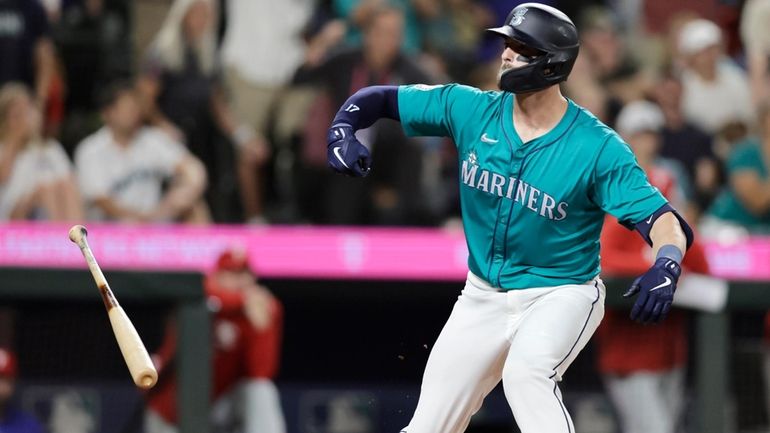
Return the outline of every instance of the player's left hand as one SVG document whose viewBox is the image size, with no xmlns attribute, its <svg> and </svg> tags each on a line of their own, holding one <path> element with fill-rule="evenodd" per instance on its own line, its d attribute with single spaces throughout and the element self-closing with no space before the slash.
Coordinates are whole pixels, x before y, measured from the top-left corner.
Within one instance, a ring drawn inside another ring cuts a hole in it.
<svg viewBox="0 0 770 433">
<path fill-rule="evenodd" d="M 355 177 L 363 177 L 367 176 L 370 170 L 372 161 L 369 150 L 361 143 L 358 140 L 352 127 L 348 125 L 335 125 L 330 128 L 327 137 L 328 147 L 327 154 L 329 166 L 336 172 Z"/>
<path fill-rule="evenodd" d="M 622 295 L 627 298 L 640 293 L 631 311 L 630 318 L 640 323 L 659 323 L 664 320 L 670 309 L 678 280 L 681 273 L 681 266 L 676 262 L 666 257 L 662 257 L 657 259 L 653 265 L 647 272 L 636 279 L 629 289 Z"/>
</svg>

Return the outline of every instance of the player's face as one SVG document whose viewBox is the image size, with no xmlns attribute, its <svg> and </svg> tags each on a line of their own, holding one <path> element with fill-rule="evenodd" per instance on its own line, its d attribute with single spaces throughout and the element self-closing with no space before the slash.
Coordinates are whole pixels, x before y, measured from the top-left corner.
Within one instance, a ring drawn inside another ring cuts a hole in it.
<svg viewBox="0 0 770 433">
<path fill-rule="evenodd" d="M 540 56 L 544 54 L 536 49 L 527 46 L 513 39 L 506 39 L 505 42 L 504 49 L 501 55 L 501 65 L 499 73 L 498 80 L 500 75 L 507 70 L 524 66 L 536 60 Z"/>
</svg>

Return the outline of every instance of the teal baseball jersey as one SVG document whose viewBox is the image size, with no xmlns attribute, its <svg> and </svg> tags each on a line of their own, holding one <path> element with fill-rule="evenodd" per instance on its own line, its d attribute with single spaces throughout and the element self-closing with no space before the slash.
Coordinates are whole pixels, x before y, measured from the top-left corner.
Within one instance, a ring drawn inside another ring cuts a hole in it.
<svg viewBox="0 0 770 433">
<path fill-rule="evenodd" d="M 508 290 L 583 283 L 599 275 L 599 238 L 606 211 L 629 227 L 642 221 L 666 203 L 666 199 L 648 181 L 629 147 L 613 130 L 602 123 L 586 110 L 569 101 L 567 111 L 559 123 L 545 135 L 525 143 L 519 137 L 513 125 L 514 94 L 505 92 L 483 91 L 470 87 L 452 84 L 440 86 L 413 85 L 399 87 L 398 100 L 400 119 L 405 132 L 411 136 L 447 136 L 453 139 L 458 149 L 461 208 L 471 271 L 494 286 Z"/>
</svg>

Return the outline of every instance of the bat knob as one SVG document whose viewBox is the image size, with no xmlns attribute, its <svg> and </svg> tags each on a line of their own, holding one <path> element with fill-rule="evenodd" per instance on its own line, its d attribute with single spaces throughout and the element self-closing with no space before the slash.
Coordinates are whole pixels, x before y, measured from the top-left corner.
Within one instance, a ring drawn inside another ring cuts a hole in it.
<svg viewBox="0 0 770 433">
<path fill-rule="evenodd" d="M 75 225 L 70 228 L 69 233 L 69 239 L 73 242 L 78 243 L 81 238 L 86 236 L 87 232 L 86 228 L 82 225 Z"/>
<path fill-rule="evenodd" d="M 154 376 L 150 374 L 145 374 L 147 375 L 142 376 L 138 384 L 142 389 L 148 389 L 154 386 L 156 382 L 157 378 Z"/>
</svg>

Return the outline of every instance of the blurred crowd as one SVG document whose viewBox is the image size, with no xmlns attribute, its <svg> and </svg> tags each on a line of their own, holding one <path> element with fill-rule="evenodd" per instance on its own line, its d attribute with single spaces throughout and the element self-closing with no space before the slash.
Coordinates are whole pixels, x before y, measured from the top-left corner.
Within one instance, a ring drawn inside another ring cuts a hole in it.
<svg viewBox="0 0 770 433">
<path fill-rule="evenodd" d="M 459 214 L 457 156 L 452 141 L 441 138 L 407 138 L 395 123 L 383 120 L 358 134 L 374 155 L 373 173 L 362 181 L 333 174 L 326 166 L 326 131 L 337 108 L 355 91 L 368 85 L 457 82 L 495 91 L 502 47 L 499 39 L 483 37 L 483 28 L 500 25 L 517 0 L 0 0 L 0 220 L 22 220 L 282 224 L 411 225 L 430 226 L 455 225 Z M 616 130 L 629 144 L 649 178 L 700 231 L 700 238 L 737 240 L 749 234 L 770 234 L 770 31 L 770 0 L 615 0 L 571 1 L 542 1 L 562 9 L 576 21 L 581 34 L 581 53 L 563 92 Z M 664 327 L 641 329 L 627 320 L 625 312 L 609 312 L 598 335 L 598 366 L 627 432 L 675 432 L 681 417 L 687 331 L 685 318 L 675 312 Z M 236 381 L 247 378 L 246 396 L 271 409 L 263 417 L 282 429 L 271 380 L 277 370 L 281 323 L 281 305 L 255 281 L 241 256 L 224 255 L 218 263 L 218 274 L 206 278 L 209 297 L 218 299 L 215 336 L 224 338 L 216 355 L 217 399 Z M 609 219 L 602 240 L 602 266 L 608 274 L 639 275 L 651 260 L 641 240 Z M 147 421 L 158 431 L 172 431 L 177 414 L 168 408 L 176 385 L 166 380 L 151 399 Z M 687 272 L 709 274 L 701 246 L 688 253 Z M 174 357 L 174 331 L 172 326 L 157 361 L 166 366 Z M 15 366 L 0 354 L 0 372 L 15 376 Z M 244 358 L 271 356 L 248 364 L 263 370 L 244 368 Z M 11 385 L 2 385 L 1 394 L 10 395 Z M 640 399 L 648 403 L 644 410 L 635 410 Z"/>
<path fill-rule="evenodd" d="M 358 134 L 373 152 L 375 168 L 363 182 L 334 175 L 325 166 L 325 131 L 334 112 L 350 94 L 367 85 L 459 82 L 494 91 L 502 45 L 481 30 L 501 23 L 516 1 L 488 0 L 299 0 L 281 3 L 263 0 L 1 0 L 0 5 L 0 159 L 0 219 L 55 220 L 107 220 L 131 222 L 368 224 L 433 226 L 452 223 L 458 214 L 456 153 L 450 140 L 435 138 L 408 139 L 393 122 L 382 121 Z M 614 128 L 676 179 L 676 204 L 711 237 L 731 237 L 770 232 L 770 118 L 767 101 L 770 96 L 770 38 L 763 28 L 770 19 L 770 0 L 735 2 L 598 1 L 550 2 L 576 19 L 582 39 L 579 59 L 563 91 Z M 624 116 L 623 111 L 639 100 L 651 103 Z"/>
</svg>

